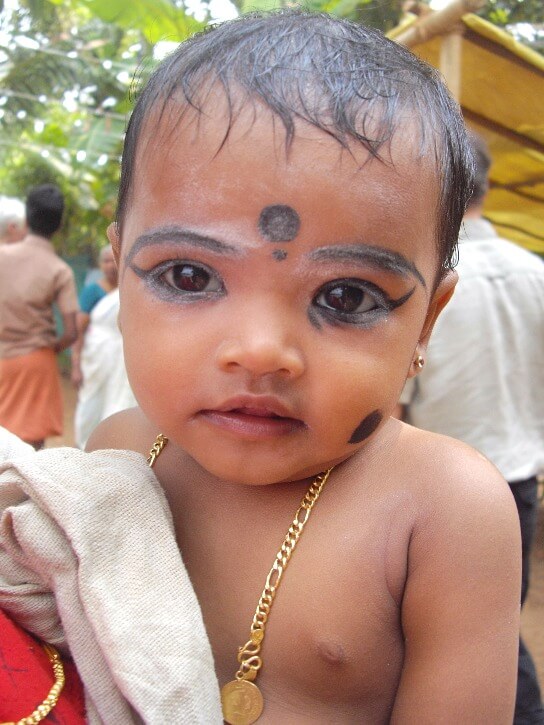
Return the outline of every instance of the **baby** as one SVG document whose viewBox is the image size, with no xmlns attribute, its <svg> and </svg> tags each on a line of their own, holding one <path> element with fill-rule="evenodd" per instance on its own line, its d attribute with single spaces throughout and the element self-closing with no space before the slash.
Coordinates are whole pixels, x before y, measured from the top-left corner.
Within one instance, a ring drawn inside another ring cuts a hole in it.
<svg viewBox="0 0 544 725">
<path fill-rule="evenodd" d="M 506 485 L 492 464 L 462 443 L 409 427 L 391 417 L 405 381 L 421 370 L 434 322 L 454 291 L 456 276 L 452 266 L 460 223 L 471 188 L 472 164 L 459 111 L 434 71 L 377 32 L 323 15 L 287 12 L 266 16 L 247 16 L 189 40 L 160 66 L 141 95 L 127 130 L 117 220 L 108 233 L 120 268 L 121 322 L 128 376 L 140 407 L 110 417 L 93 433 L 88 449 L 128 449 L 146 455 L 155 440 L 154 469 L 171 509 L 177 541 L 199 602 L 212 648 L 227 723 L 313 723 L 511 723 L 515 693 L 519 615 L 519 538 L 515 508 Z"/>
</svg>

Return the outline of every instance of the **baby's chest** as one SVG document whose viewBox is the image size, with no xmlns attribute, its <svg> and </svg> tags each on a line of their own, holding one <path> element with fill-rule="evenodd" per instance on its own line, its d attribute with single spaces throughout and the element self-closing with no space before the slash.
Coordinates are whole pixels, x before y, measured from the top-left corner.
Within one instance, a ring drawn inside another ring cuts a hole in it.
<svg viewBox="0 0 544 725">
<path fill-rule="evenodd" d="M 315 527 L 312 535 L 309 528 L 286 566 L 279 585 L 260 599 L 273 556 L 260 556 L 258 552 L 228 551 L 224 549 L 207 571 L 214 571 L 214 577 L 199 577 L 195 583 L 215 657 L 217 674 L 221 685 L 233 679 L 240 665 L 237 659 L 237 649 L 249 639 L 251 626 L 258 603 L 265 615 L 264 638 L 258 655 L 262 664 L 255 680 L 266 695 L 268 713 L 277 712 L 271 720 L 288 722 L 284 707 L 300 708 L 303 702 L 315 722 L 325 721 L 335 713 L 337 723 L 339 712 L 346 711 L 345 722 L 350 722 L 349 713 L 360 716 L 366 709 L 377 723 L 381 718 L 376 714 L 388 711 L 398 683 L 403 653 L 398 607 L 389 592 L 384 569 L 384 546 L 374 538 L 351 540 L 340 531 L 320 530 Z M 267 541 L 263 548 L 270 549 Z"/>
</svg>

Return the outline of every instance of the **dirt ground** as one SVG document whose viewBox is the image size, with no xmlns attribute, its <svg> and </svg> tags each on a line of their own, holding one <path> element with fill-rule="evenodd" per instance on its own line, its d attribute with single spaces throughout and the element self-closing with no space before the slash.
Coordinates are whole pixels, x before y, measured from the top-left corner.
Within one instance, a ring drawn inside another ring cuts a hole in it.
<svg viewBox="0 0 544 725">
<path fill-rule="evenodd" d="M 538 526 L 535 544 L 533 549 L 530 591 L 522 613 L 522 634 L 528 647 L 532 653 L 539 675 L 541 687 L 544 693 L 544 504 L 541 503 Z M 48 447 L 63 445 L 74 446 L 73 431 L 73 413 L 75 408 L 76 398 L 75 392 L 69 381 L 63 377 L 63 392 L 65 404 L 65 435 L 61 438 L 53 438 L 48 440 Z"/>
</svg>

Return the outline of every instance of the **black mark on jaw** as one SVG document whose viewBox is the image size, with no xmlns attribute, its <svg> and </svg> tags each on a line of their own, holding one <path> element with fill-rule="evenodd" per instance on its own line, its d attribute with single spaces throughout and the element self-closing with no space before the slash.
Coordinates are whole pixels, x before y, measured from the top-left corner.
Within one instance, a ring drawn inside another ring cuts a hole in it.
<svg viewBox="0 0 544 725">
<path fill-rule="evenodd" d="M 260 215 L 258 223 L 259 232 L 264 239 L 271 242 L 285 242 L 292 241 L 298 234 L 300 227 L 300 218 L 297 212 L 292 208 L 286 205 L 272 205 L 264 208 Z"/>
<path fill-rule="evenodd" d="M 282 261 L 287 258 L 287 253 L 286 251 L 281 249 L 277 249 L 272 252 L 272 257 L 278 261 Z"/>
<path fill-rule="evenodd" d="M 383 418 L 382 414 L 379 410 L 375 410 L 363 419 L 363 420 L 354 431 L 348 442 L 352 444 L 358 443 L 369 437 L 377 428 L 380 424 Z"/>
</svg>

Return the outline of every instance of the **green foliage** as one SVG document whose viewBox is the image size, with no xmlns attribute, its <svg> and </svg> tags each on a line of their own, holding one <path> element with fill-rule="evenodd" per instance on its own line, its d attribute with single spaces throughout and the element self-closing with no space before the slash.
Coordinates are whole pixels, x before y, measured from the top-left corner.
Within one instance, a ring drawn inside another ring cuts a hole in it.
<svg viewBox="0 0 544 725">
<path fill-rule="evenodd" d="M 186 13 L 182 3 L 171 0 L 19 0 L 20 7 L 14 12 L 5 11 L 0 19 L 0 28 L 9 40 L 0 46 L 0 192 L 24 198 L 29 188 L 37 183 L 55 182 L 64 190 L 67 205 L 66 224 L 54 241 L 62 252 L 72 254 L 103 245 L 107 226 L 114 214 L 123 132 L 132 103 L 131 94 L 139 81 L 143 81 L 154 67 L 153 46 L 159 40 L 181 40 L 204 26 Z"/>
<path fill-rule="evenodd" d="M 489 0 L 485 6 L 479 14 L 494 24 L 505 28 L 517 38 L 537 51 L 544 53 L 544 2 L 540 0 Z"/>
<path fill-rule="evenodd" d="M 241 13 L 246 13 L 259 11 L 263 11 L 263 12 L 275 10 L 285 7 L 286 3 L 281 0 L 243 0 L 236 4 Z"/>
<path fill-rule="evenodd" d="M 167 0 L 113 0 L 80 0 L 81 4 L 85 5 L 99 18 L 106 23 L 110 23 L 124 30 L 139 28 L 150 44 L 165 40 L 181 41 L 202 28 L 202 24 L 186 13 L 183 7 L 179 7 Z M 49 0 L 61 5 L 65 0 Z"/>
<path fill-rule="evenodd" d="M 350 19 L 386 31 L 396 26 L 401 17 L 403 0 L 306 0 L 296 4 L 305 10 L 312 12 L 326 12 L 336 16 Z M 239 0 L 236 4 L 242 12 L 275 10 L 285 7 L 292 7 L 294 3 L 289 0 Z"/>
<path fill-rule="evenodd" d="M 517 23 L 529 23 L 535 25 L 544 24 L 544 3 L 540 0 L 488 0 L 487 4 L 479 14 L 495 24 L 502 26 L 511 25 Z"/>
<path fill-rule="evenodd" d="M 14 158 L 15 164 L 8 178 L 4 180 L 2 186 L 6 194 L 16 196 L 20 196 L 24 197 L 29 190 L 36 185 L 48 183 L 53 183 L 58 184 L 61 180 L 52 167 L 43 159 L 38 155 L 28 155 L 20 153 L 18 158 Z"/>
</svg>

